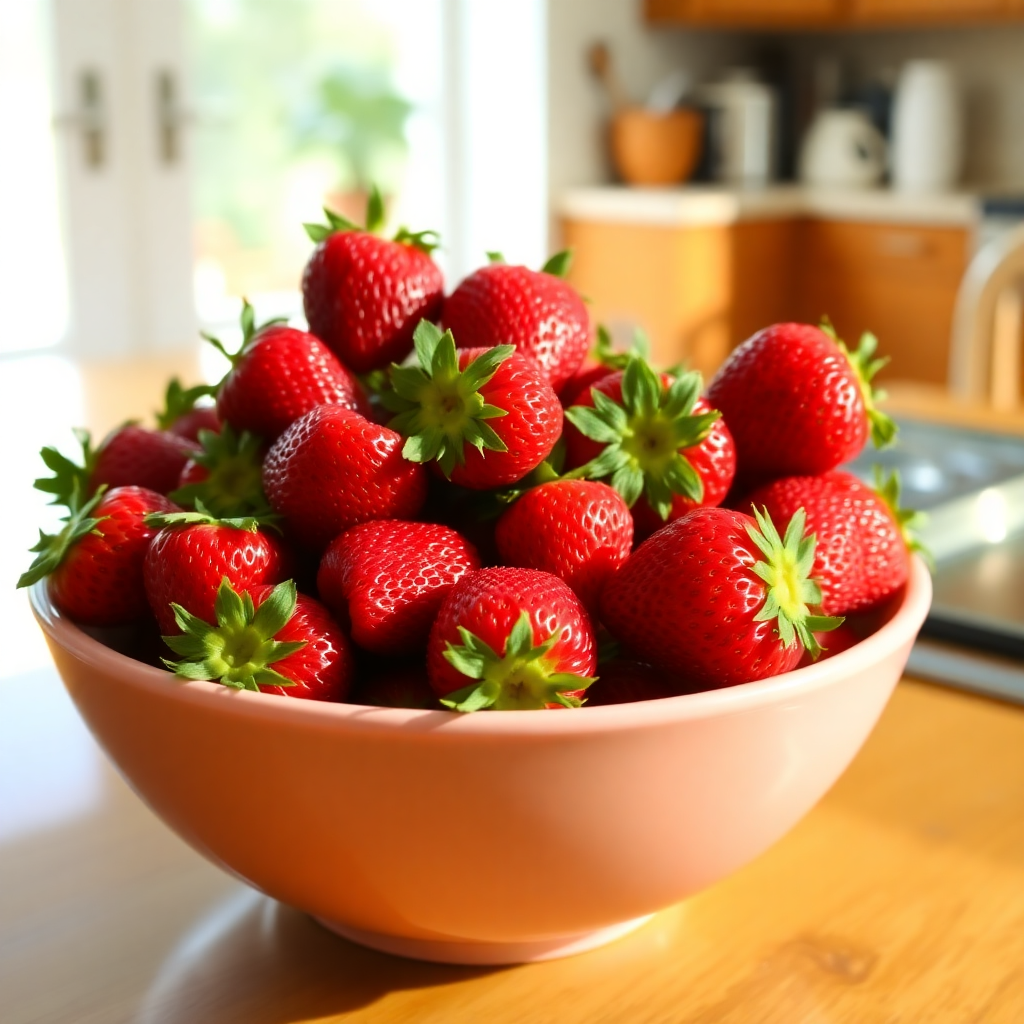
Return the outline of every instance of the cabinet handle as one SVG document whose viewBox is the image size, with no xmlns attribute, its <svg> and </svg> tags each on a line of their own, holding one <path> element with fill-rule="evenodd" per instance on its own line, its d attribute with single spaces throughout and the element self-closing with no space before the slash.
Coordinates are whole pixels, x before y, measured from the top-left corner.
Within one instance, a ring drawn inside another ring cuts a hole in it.
<svg viewBox="0 0 1024 1024">
<path fill-rule="evenodd" d="M 81 134 L 85 167 L 97 172 L 105 164 L 107 155 L 107 133 L 105 99 L 102 77 L 96 68 L 86 68 L 79 72 L 77 82 L 77 112 L 55 116 L 53 124 L 61 128 L 77 128 Z"/>
</svg>

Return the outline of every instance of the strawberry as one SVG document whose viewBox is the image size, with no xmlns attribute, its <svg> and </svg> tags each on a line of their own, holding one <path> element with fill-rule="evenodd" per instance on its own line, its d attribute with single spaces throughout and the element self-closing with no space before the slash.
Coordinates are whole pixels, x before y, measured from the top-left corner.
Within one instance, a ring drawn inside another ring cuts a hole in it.
<svg viewBox="0 0 1024 1024">
<path fill-rule="evenodd" d="M 378 191 L 374 187 L 368 206 L 366 231 L 325 208 L 328 225 L 304 224 L 311 239 L 317 244 L 305 268 L 302 281 L 304 309 L 311 330 L 354 372 L 365 373 L 403 359 L 411 351 L 414 327 L 423 318 L 434 320 L 439 315 L 443 300 L 443 277 L 430 255 L 436 245 L 434 232 L 411 233 L 402 227 L 392 242 L 374 234 L 384 226 L 384 208 Z"/>
<path fill-rule="evenodd" d="M 667 698 L 695 691 L 696 688 L 660 669 L 620 656 L 600 665 L 600 681 L 588 690 L 586 708 Z"/>
<path fill-rule="evenodd" d="M 646 536 L 665 523 L 700 505 L 716 505 L 724 499 L 734 478 L 735 456 L 731 435 L 719 413 L 700 397 L 701 376 L 693 371 L 674 378 L 666 374 L 658 375 L 642 357 L 630 357 L 626 369 L 607 376 L 566 411 L 566 465 L 596 479 L 607 479 L 632 508 L 637 535 Z"/>
<path fill-rule="evenodd" d="M 129 422 L 109 434 L 94 452 L 89 431 L 77 429 L 73 432 L 82 449 L 82 463 L 78 464 L 52 447 L 44 447 L 40 454 L 45 464 L 53 473 L 53 477 L 37 479 L 34 484 L 37 489 L 55 495 L 52 504 L 69 505 L 76 487 L 80 495 L 93 495 L 102 484 L 112 488 L 136 486 L 165 495 L 175 488 L 184 465 L 201 447 L 197 444 L 173 433 L 148 429 Z"/>
<path fill-rule="evenodd" d="M 160 430 L 165 430 L 198 443 L 200 430 L 208 430 L 216 432 L 220 430 L 220 422 L 213 406 L 196 404 L 202 399 L 215 396 L 216 388 L 206 385 L 199 385 L 185 389 L 176 377 L 169 382 L 166 392 L 164 409 L 157 415 L 157 425 Z"/>
<path fill-rule="evenodd" d="M 800 507 L 806 511 L 807 528 L 817 536 L 813 572 L 822 589 L 822 610 L 829 615 L 844 615 L 873 608 L 896 592 L 907 581 L 910 565 L 909 551 L 920 547 L 911 533 L 919 518 L 914 512 L 898 509 L 899 481 L 895 473 L 887 479 L 879 478 L 877 492 L 848 472 L 834 471 L 817 476 L 794 476 L 779 479 L 755 491 L 746 498 L 743 506 L 764 507 L 775 521 L 787 521 Z"/>
<path fill-rule="evenodd" d="M 704 687 L 722 687 L 767 677 L 795 668 L 805 648 L 814 656 L 821 650 L 812 633 L 834 628 L 841 620 L 813 613 L 809 607 L 820 604 L 821 588 L 810 578 L 815 546 L 814 536 L 804 534 L 805 517 L 801 511 L 793 516 L 782 540 L 770 519 L 756 511 L 754 519 L 735 511 L 719 508 L 698 508 L 666 525 L 642 544 L 601 592 L 602 620 L 612 635 L 643 660 Z"/>
<path fill-rule="evenodd" d="M 589 347 L 590 329 L 588 310 L 577 292 L 563 278 L 568 269 L 571 253 L 564 252 L 552 257 L 539 272 L 521 266 L 505 264 L 500 254 L 490 253 L 491 263 L 470 274 L 445 301 L 442 318 L 444 326 L 452 331 L 461 348 L 488 348 L 509 343 L 539 365 L 545 379 L 556 392 L 562 388 L 583 362 Z"/>
<path fill-rule="evenodd" d="M 731 353 L 708 386 L 707 399 L 722 412 L 735 439 L 739 477 L 749 483 L 792 475 L 811 475 L 825 472 L 859 455 L 869 435 L 878 448 L 894 442 L 896 426 L 874 405 L 883 395 L 873 389 L 870 381 L 887 360 L 873 358 L 878 343 L 873 335 L 865 333 L 856 352 L 850 352 L 831 330 L 804 324 L 782 323 L 759 331 Z"/>
<path fill-rule="evenodd" d="M 196 453 L 182 469 L 177 488 L 169 496 L 183 508 L 195 508 L 198 502 L 213 515 L 220 518 L 269 515 L 270 509 L 262 488 L 262 463 L 266 448 L 260 438 L 246 431 L 239 434 L 227 422 L 219 433 L 204 430 L 200 431 L 201 451 Z"/>
<path fill-rule="evenodd" d="M 321 405 L 294 422 L 271 447 L 263 466 L 264 489 L 274 511 L 285 518 L 288 528 L 299 543 L 307 549 L 322 550 L 335 537 L 355 525 L 375 519 L 413 519 L 420 510 L 427 496 L 427 474 L 423 467 L 402 457 L 402 436 L 387 427 L 372 423 L 357 413 L 337 405 Z"/>
<path fill-rule="evenodd" d="M 475 548 L 451 528 L 437 524 L 391 520 L 377 520 L 355 526 L 333 540 L 322 557 L 316 585 L 321 599 L 339 619 L 350 621 L 353 640 L 363 648 L 384 655 L 410 654 L 423 649 L 440 605 L 455 583 L 468 572 L 480 567 Z"/>
<path fill-rule="evenodd" d="M 484 709 L 539 709 L 549 707 L 579 707 L 586 688 L 592 683 L 597 661 L 596 644 L 589 616 L 569 586 L 550 574 L 529 569 L 498 567 L 471 572 L 457 583 L 442 604 L 428 641 L 427 671 L 432 686 L 444 705 L 460 712 Z"/>
<path fill-rule="evenodd" d="M 291 573 L 290 558 L 281 541 L 270 532 L 260 528 L 259 521 L 254 518 L 219 520 L 201 510 L 148 516 L 147 525 L 159 530 L 145 557 L 144 570 L 145 594 L 163 633 L 175 632 L 175 617 L 170 604 L 176 603 L 204 621 L 213 622 L 215 599 L 221 582 L 225 577 L 237 589 L 247 589 L 257 585 L 279 583 Z"/>
<path fill-rule="evenodd" d="M 144 521 L 150 513 L 173 512 L 177 507 L 164 496 L 146 489 L 132 486 L 108 490 L 102 485 L 92 498 L 82 503 L 73 495 L 64 529 L 56 536 L 40 535 L 39 542 L 30 550 L 39 553 L 30 568 L 19 579 L 18 586 L 24 588 L 49 575 L 49 592 L 56 606 L 76 622 L 92 626 L 124 625 L 145 618 L 148 613 L 143 582 L 143 561 L 157 529 Z"/>
<path fill-rule="evenodd" d="M 495 536 L 502 564 L 540 570 L 556 576 L 568 584 L 591 613 L 596 613 L 599 595 L 604 582 L 627 558 L 632 547 L 633 525 L 628 506 L 613 489 L 600 482 L 559 478 L 528 490 L 498 519 Z"/>
<path fill-rule="evenodd" d="M 440 471 L 454 483 L 478 491 L 516 482 L 541 463 L 552 450 L 561 433 L 562 409 L 554 392 L 546 382 L 535 363 L 508 346 L 457 351 L 451 330 L 443 333 L 429 321 L 422 321 L 415 331 L 415 346 L 420 366 L 391 366 L 391 389 L 380 396 L 383 403 L 396 414 L 388 425 L 407 438 L 402 455 L 415 462 L 437 461 Z"/>
<path fill-rule="evenodd" d="M 243 341 L 241 349 L 235 354 L 228 353 L 221 342 L 211 335 L 203 334 L 231 363 L 232 367 L 220 384 L 217 393 L 217 412 L 221 420 L 230 423 L 238 432 L 249 431 L 270 443 L 298 418 L 319 405 L 332 404 L 366 413 L 370 410 L 368 401 L 355 377 L 317 337 L 274 320 L 257 328 L 252 306 L 244 300 L 241 318 Z"/>
<path fill-rule="evenodd" d="M 194 615 L 178 604 L 172 606 L 179 634 L 164 637 L 166 644 L 183 658 L 179 661 L 163 660 L 181 678 L 193 680 L 215 680 L 234 688 L 315 700 L 342 701 L 348 693 L 354 673 L 349 641 L 324 607 L 310 597 L 298 595 L 291 579 L 274 586 L 255 586 L 239 594 L 224 577 L 216 591 L 215 612 L 207 620 Z"/>
</svg>

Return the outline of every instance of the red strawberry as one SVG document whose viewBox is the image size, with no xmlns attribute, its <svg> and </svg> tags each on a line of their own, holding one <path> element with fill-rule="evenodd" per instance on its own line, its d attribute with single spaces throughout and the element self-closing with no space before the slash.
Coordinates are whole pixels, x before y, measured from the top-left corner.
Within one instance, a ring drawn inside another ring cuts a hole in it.
<svg viewBox="0 0 1024 1024">
<path fill-rule="evenodd" d="M 866 333 L 853 354 L 830 332 L 807 324 L 783 323 L 761 330 L 735 349 L 717 372 L 708 389 L 708 399 L 724 416 L 735 439 L 739 476 L 746 481 L 760 481 L 788 475 L 810 475 L 825 472 L 858 455 L 870 434 L 877 447 L 892 443 L 897 427 L 873 404 L 881 396 L 872 390 L 870 380 L 887 360 L 873 359 L 878 340 Z"/>
<path fill-rule="evenodd" d="M 342 701 L 350 688 L 354 672 L 349 640 L 324 607 L 310 597 L 298 595 L 291 579 L 274 586 L 255 586 L 239 595 L 225 576 L 217 590 L 215 614 L 204 620 L 176 604 L 172 607 L 181 633 L 163 638 L 170 648 L 184 657 L 179 661 L 164 660 L 183 679 L 215 680 L 234 688 L 315 700 Z"/>
<path fill-rule="evenodd" d="M 550 574 L 528 569 L 496 567 L 470 573 L 460 580 L 445 599 L 429 637 L 426 668 L 432 686 L 445 705 L 461 712 L 485 709 L 538 709 L 548 707 L 577 707 L 592 680 L 597 661 L 594 633 L 586 610 L 566 584 Z"/>
<path fill-rule="evenodd" d="M 455 583 L 466 573 L 480 566 L 475 548 L 451 528 L 436 524 L 390 520 L 377 520 L 358 525 L 336 538 L 325 551 L 317 578 L 317 589 L 323 601 L 340 619 L 350 621 L 353 640 L 362 647 L 383 655 L 410 654 L 423 649 L 440 605 Z"/>
<path fill-rule="evenodd" d="M 171 493 L 172 499 L 184 508 L 201 508 L 220 518 L 268 515 L 270 510 L 262 488 L 262 463 L 266 447 L 259 437 L 248 432 L 237 433 L 229 423 L 218 433 L 202 430 L 201 435 L 202 450 L 186 463 L 179 477 L 178 488 Z"/>
<path fill-rule="evenodd" d="M 402 457 L 402 436 L 339 405 L 318 406 L 292 424 L 272 446 L 263 465 L 264 488 L 273 510 L 285 517 L 289 530 L 302 546 L 320 551 L 336 536 L 355 525 L 375 519 L 414 519 L 427 497 L 427 474 L 423 467 Z"/>
<path fill-rule="evenodd" d="M 813 614 L 808 606 L 820 603 L 820 587 L 808 577 L 814 560 L 814 536 L 804 536 L 804 515 L 796 513 L 781 540 L 771 520 L 757 513 L 755 520 L 739 512 L 718 508 L 698 508 L 665 526 L 643 543 L 603 590 L 601 602 L 602 620 L 613 636 L 646 661 L 704 687 L 722 687 L 767 677 L 795 668 L 805 648 L 815 655 L 819 649 L 812 633 L 824 631 L 842 621 Z"/>
<path fill-rule="evenodd" d="M 355 372 L 364 373 L 403 359 L 411 351 L 413 331 L 421 318 L 437 319 L 443 300 L 443 278 L 440 270 L 431 258 L 433 232 L 411 233 L 403 228 L 392 242 L 373 234 L 383 226 L 384 212 L 379 193 L 374 189 L 369 202 L 366 232 L 325 208 L 328 225 L 305 225 L 308 234 L 317 245 L 304 270 L 302 285 L 305 313 L 311 330 Z"/>
<path fill-rule="evenodd" d="M 202 399 L 215 396 L 216 388 L 206 385 L 199 385 L 185 389 L 176 377 L 169 382 L 165 397 L 164 410 L 157 414 L 157 424 L 159 429 L 166 430 L 198 443 L 200 430 L 220 431 L 220 422 L 213 406 L 196 404 Z"/>
<path fill-rule="evenodd" d="M 174 511 L 177 507 L 162 495 L 146 489 L 128 486 L 108 491 L 103 487 L 88 501 L 81 505 L 73 498 L 64 529 L 56 536 L 40 535 L 39 542 L 31 549 L 39 555 L 18 581 L 18 587 L 27 586 L 48 575 L 50 595 L 57 607 L 79 624 L 95 626 L 124 625 L 145 618 L 148 614 L 143 583 L 143 559 L 158 528 L 146 524 L 145 519 L 149 513 Z"/>
<path fill-rule="evenodd" d="M 567 583 L 590 611 L 596 614 L 599 595 L 605 581 L 627 558 L 632 547 L 633 525 L 628 506 L 612 488 L 595 481 L 561 479 L 542 484 L 525 492 L 499 519 L 495 533 L 498 550 L 503 564 L 535 569 L 555 575 Z"/>
<path fill-rule="evenodd" d="M 490 254 L 492 262 L 469 275 L 444 302 L 443 325 L 452 331 L 461 348 L 490 348 L 511 343 L 522 354 L 534 360 L 540 367 L 546 380 L 557 393 L 582 363 L 589 347 L 590 327 L 586 306 L 574 288 L 562 279 L 569 267 L 570 253 L 562 252 L 551 258 L 539 273 L 526 267 L 505 264 L 499 254 Z"/>
<path fill-rule="evenodd" d="M 272 321 L 257 329 L 252 306 L 244 300 L 242 313 L 243 343 L 239 352 L 230 355 L 215 337 L 204 335 L 232 363 L 232 368 L 220 384 L 217 394 L 218 416 L 240 432 L 248 431 L 272 443 L 292 422 L 319 405 L 331 404 L 368 414 L 369 403 L 358 381 L 338 360 L 325 344 L 312 334 Z"/>
<path fill-rule="evenodd" d="M 516 352 L 511 346 L 456 351 L 454 337 L 423 320 L 414 333 L 419 366 L 391 367 L 392 390 L 382 394 L 381 401 L 396 414 L 388 425 L 408 438 L 403 449 L 403 456 L 418 463 L 436 460 L 442 472 L 455 484 L 479 491 L 516 482 L 541 463 L 552 450 L 562 430 L 562 409 L 554 392 L 545 381 L 535 363 Z"/>
<path fill-rule="evenodd" d="M 700 505 L 716 505 L 723 500 L 733 482 L 735 455 L 731 435 L 719 413 L 700 397 L 701 379 L 697 372 L 685 373 L 675 378 L 657 374 L 644 359 L 633 356 L 625 369 L 607 376 L 566 411 L 566 465 L 571 469 L 587 466 L 587 477 L 607 479 L 632 507 L 637 536 L 646 536 L 665 523 Z"/>
<path fill-rule="evenodd" d="M 218 520 L 199 512 L 179 512 L 148 517 L 149 525 L 159 530 L 146 556 L 144 568 L 145 595 L 163 633 L 175 632 L 175 617 L 171 607 L 172 601 L 205 621 L 212 622 L 216 596 L 222 579 L 227 578 L 235 588 L 245 589 L 264 584 L 276 584 L 291 574 L 290 559 L 282 543 L 271 533 L 260 529 L 257 519 Z"/>
<path fill-rule="evenodd" d="M 660 699 L 696 691 L 694 687 L 662 670 L 624 657 L 615 657 L 609 662 L 599 664 L 600 680 L 587 691 L 587 701 L 584 707 L 593 707 Z"/>
<path fill-rule="evenodd" d="M 823 611 L 829 615 L 842 615 L 867 610 L 884 601 L 906 583 L 910 568 L 909 547 L 919 547 L 906 532 L 916 523 L 915 512 L 898 510 L 899 482 L 895 475 L 880 481 L 877 492 L 848 472 L 834 471 L 818 476 L 796 476 L 779 479 L 751 493 L 743 504 L 766 510 L 774 521 L 787 522 L 800 507 L 806 511 L 807 529 L 817 536 L 813 574 L 821 585 Z"/>
</svg>

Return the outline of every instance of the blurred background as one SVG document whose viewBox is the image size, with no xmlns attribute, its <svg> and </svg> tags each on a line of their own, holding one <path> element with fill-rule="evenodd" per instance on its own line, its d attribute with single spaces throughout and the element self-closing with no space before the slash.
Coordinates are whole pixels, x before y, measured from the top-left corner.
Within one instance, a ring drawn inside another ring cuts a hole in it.
<svg viewBox="0 0 1024 1024">
<path fill-rule="evenodd" d="M 872 328 L 891 357 L 888 379 L 942 392 L 963 390 L 968 363 L 952 340 L 958 291 L 975 253 L 1024 222 L 1024 0 L 338 0 L 0 0 L 0 302 L 0 419 L 8 506 L 0 552 L 0 618 L 19 637 L 0 672 L 12 676 L 47 662 L 24 601 L 12 588 L 39 526 L 53 527 L 52 511 L 31 489 L 43 443 L 71 452 L 70 426 L 85 423 L 98 435 L 125 419 L 150 417 L 172 372 L 188 383 L 220 378 L 219 356 L 197 343 L 200 328 L 234 343 L 241 296 L 249 296 L 261 318 L 282 315 L 301 325 L 300 276 L 311 245 L 301 227 L 328 205 L 359 221 L 371 183 L 382 188 L 392 225 L 437 230 L 449 289 L 494 250 L 535 267 L 564 244 L 576 251 L 572 279 L 621 342 L 643 325 L 661 363 L 685 361 L 710 375 L 733 346 L 768 322 L 829 316 L 848 341 Z M 1013 350 L 1002 360 L 1003 405 L 1018 405 L 1022 368 Z"/>
</svg>

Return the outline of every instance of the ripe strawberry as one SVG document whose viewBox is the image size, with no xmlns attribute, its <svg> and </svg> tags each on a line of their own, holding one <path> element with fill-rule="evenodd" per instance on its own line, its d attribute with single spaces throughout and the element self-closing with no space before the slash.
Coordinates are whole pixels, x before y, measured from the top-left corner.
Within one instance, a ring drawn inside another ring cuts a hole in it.
<svg viewBox="0 0 1024 1024">
<path fill-rule="evenodd" d="M 259 437 L 246 431 L 239 435 L 228 422 L 219 433 L 204 430 L 200 432 L 201 451 L 196 453 L 183 468 L 178 481 L 178 488 L 171 493 L 171 499 L 184 508 L 195 508 L 200 505 L 214 516 L 220 518 L 268 515 L 271 511 L 262 488 L 262 463 L 266 447 Z"/>
<path fill-rule="evenodd" d="M 867 610 L 884 601 L 906 583 L 910 566 L 909 550 L 920 548 L 909 532 L 918 521 L 915 513 L 898 509 L 899 481 L 895 473 L 886 480 L 880 478 L 878 492 L 845 471 L 833 471 L 817 476 L 784 477 L 760 488 L 746 498 L 743 506 L 764 507 L 774 521 L 787 521 L 800 507 L 806 511 L 807 528 L 817 536 L 813 573 L 822 588 L 822 610 L 829 615 L 842 615 Z"/>
<path fill-rule="evenodd" d="M 357 413 L 336 405 L 321 405 L 294 422 L 271 447 L 263 466 L 264 489 L 274 511 L 285 518 L 287 527 L 298 543 L 307 549 L 321 550 L 336 536 L 355 525 L 375 519 L 414 519 L 427 497 L 427 474 L 423 467 L 401 457 L 402 437 L 387 427 L 372 423 Z"/>
<path fill-rule="evenodd" d="M 814 536 L 804 534 L 804 513 L 795 514 L 781 540 L 771 520 L 756 511 L 755 519 L 728 509 L 699 507 L 665 526 L 641 544 L 602 592 L 602 620 L 613 636 L 644 660 L 704 687 L 722 687 L 767 677 L 796 667 L 805 648 L 814 656 L 821 649 L 812 634 L 835 627 L 841 620 L 813 614 L 808 606 L 820 604 L 820 587 L 809 577 L 814 558 Z"/>
<path fill-rule="evenodd" d="M 633 525 L 628 506 L 613 489 L 600 482 L 560 478 L 528 490 L 498 519 L 495 536 L 502 564 L 540 570 L 558 577 L 568 584 L 591 613 L 596 614 L 599 595 L 605 581 L 629 556 L 633 539 Z"/>
<path fill-rule="evenodd" d="M 317 590 L 322 600 L 340 620 L 350 622 L 353 640 L 363 648 L 384 655 L 410 654 L 423 649 L 442 601 L 460 577 L 480 566 L 475 548 L 451 528 L 437 524 L 391 520 L 377 520 L 355 526 L 331 542 L 323 556 L 317 578 Z"/>
<path fill-rule="evenodd" d="M 217 393 L 217 412 L 221 420 L 231 424 L 238 432 L 249 431 L 270 443 L 298 418 L 317 406 L 331 404 L 368 414 L 369 403 L 358 381 L 317 337 L 274 320 L 256 328 L 253 307 L 245 300 L 241 316 L 243 343 L 237 354 L 228 353 L 220 341 L 207 333 L 203 335 L 231 362 L 232 367 L 219 386 Z"/>
<path fill-rule="evenodd" d="M 490 348 L 511 343 L 523 355 L 533 359 L 540 367 L 546 380 L 557 393 L 582 363 L 589 347 L 590 327 L 586 306 L 574 288 L 562 279 L 570 263 L 570 252 L 564 252 L 552 257 L 539 272 L 520 266 L 507 265 L 498 253 L 489 254 L 492 262 L 469 275 L 444 302 L 443 325 L 452 331 L 461 348 Z"/>
<path fill-rule="evenodd" d="M 516 482 L 541 463 L 552 450 L 562 430 L 562 409 L 555 394 L 534 363 L 508 345 L 457 352 L 451 331 L 443 333 L 426 320 L 416 328 L 415 344 L 420 366 L 391 366 L 391 390 L 381 395 L 382 402 L 397 414 L 388 425 L 407 438 L 402 455 L 415 462 L 429 462 L 436 459 L 442 473 L 454 483 L 478 491 Z"/>
<path fill-rule="evenodd" d="M 625 369 L 607 376 L 566 411 L 566 464 L 571 470 L 586 466 L 587 477 L 608 480 L 632 508 L 637 536 L 646 536 L 668 521 L 700 505 L 717 505 L 723 500 L 732 483 L 736 457 L 730 433 L 719 413 L 700 397 L 701 379 L 697 372 L 683 373 L 674 379 L 666 374 L 658 375 L 643 358 L 633 356 Z"/>
<path fill-rule="evenodd" d="M 166 644 L 183 658 L 179 661 L 163 660 L 181 678 L 195 680 L 215 680 L 234 688 L 314 700 L 343 701 L 353 681 L 353 663 L 349 643 L 342 629 L 330 618 L 327 609 L 311 598 L 298 594 L 291 579 L 274 586 L 254 586 L 239 595 L 225 576 L 218 587 L 214 614 L 207 619 L 195 616 L 180 605 L 172 605 L 179 634 L 164 637 Z"/>
<path fill-rule="evenodd" d="M 199 385 L 185 389 L 176 377 L 169 382 L 166 392 L 164 409 L 157 415 L 157 425 L 160 430 L 165 430 L 195 442 L 199 441 L 199 430 L 219 431 L 221 426 L 214 406 L 196 404 L 202 399 L 215 396 L 217 388 L 206 385 Z"/>
<path fill-rule="evenodd" d="M 64 529 L 55 537 L 40 533 L 40 540 L 31 550 L 39 554 L 30 567 L 19 579 L 18 587 L 28 586 L 49 575 L 49 594 L 59 609 L 80 624 L 94 626 L 124 625 L 145 618 L 148 613 L 143 582 L 143 561 L 157 528 L 146 524 L 145 519 L 150 513 L 175 511 L 176 506 L 164 496 L 146 489 L 130 486 L 108 490 L 102 486 L 95 495 L 83 503 L 73 496 Z"/>
<path fill-rule="evenodd" d="M 592 683 L 597 660 L 594 632 L 587 612 L 567 584 L 549 574 L 528 569 L 498 567 L 474 571 L 459 581 L 444 601 L 430 635 L 427 652 L 427 671 L 432 686 L 444 705 L 462 712 L 484 709 L 538 709 L 548 707 L 578 707 L 587 687 Z"/>
<path fill-rule="evenodd" d="M 421 318 L 436 319 L 443 303 L 443 277 L 429 253 L 436 247 L 434 232 L 411 233 L 402 227 L 392 242 L 374 234 L 383 227 L 384 209 L 379 193 L 374 188 L 368 206 L 366 231 L 325 208 L 328 225 L 305 224 L 306 231 L 317 245 L 305 267 L 302 283 L 305 314 L 312 332 L 357 373 L 365 373 L 403 359 L 411 351 L 413 331 Z"/>
<path fill-rule="evenodd" d="M 735 440 L 739 478 L 751 483 L 790 475 L 810 475 L 825 472 L 858 455 L 870 435 L 877 448 L 893 442 L 897 427 L 874 404 L 882 396 L 869 382 L 887 360 L 873 358 L 878 340 L 865 333 L 857 350 L 851 353 L 831 330 L 804 324 L 784 323 L 762 329 L 734 350 L 717 372 L 707 391 L 708 400 L 723 413 Z"/>
<path fill-rule="evenodd" d="M 80 496 L 93 495 L 102 484 L 108 487 L 137 486 L 165 495 L 175 488 L 184 465 L 200 448 L 198 444 L 172 433 L 147 429 L 130 422 L 109 433 L 96 451 L 92 449 L 89 431 L 74 429 L 75 436 L 82 448 L 82 463 L 78 464 L 52 447 L 44 447 L 40 453 L 45 464 L 53 473 L 53 477 L 37 479 L 34 484 L 37 489 L 55 495 L 51 504 L 63 504 L 69 506 L 76 487 Z"/>
<path fill-rule="evenodd" d="M 145 558 L 144 569 L 145 594 L 163 633 L 175 632 L 175 617 L 170 605 L 175 602 L 200 619 L 212 622 L 216 596 L 222 579 L 226 578 L 237 589 L 248 589 L 256 585 L 275 584 L 288 577 L 291 571 L 290 558 L 281 541 L 271 533 L 260 528 L 256 518 L 219 520 L 201 511 L 148 516 L 147 525 L 159 530 Z"/>
</svg>

